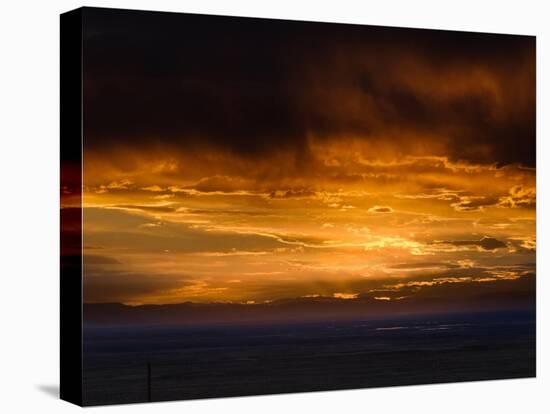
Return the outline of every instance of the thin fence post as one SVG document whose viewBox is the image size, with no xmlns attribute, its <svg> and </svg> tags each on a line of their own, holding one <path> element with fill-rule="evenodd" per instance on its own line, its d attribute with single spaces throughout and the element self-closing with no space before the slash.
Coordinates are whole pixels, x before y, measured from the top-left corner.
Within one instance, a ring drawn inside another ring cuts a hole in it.
<svg viewBox="0 0 550 414">
<path fill-rule="evenodd" d="M 149 361 L 147 363 L 147 397 L 148 402 L 151 402 L 152 401 L 151 392 L 151 365 Z"/>
</svg>

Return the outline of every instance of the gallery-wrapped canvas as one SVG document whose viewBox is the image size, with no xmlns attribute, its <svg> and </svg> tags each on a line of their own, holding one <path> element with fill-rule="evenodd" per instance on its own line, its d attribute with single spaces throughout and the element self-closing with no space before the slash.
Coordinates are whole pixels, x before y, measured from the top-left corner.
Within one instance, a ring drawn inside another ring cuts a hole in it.
<svg viewBox="0 0 550 414">
<path fill-rule="evenodd" d="M 83 8 L 61 15 L 61 397 L 80 406 L 529 377 L 536 376 L 535 306 L 536 300 L 535 37 L 527 36 L 92 8 Z"/>
</svg>

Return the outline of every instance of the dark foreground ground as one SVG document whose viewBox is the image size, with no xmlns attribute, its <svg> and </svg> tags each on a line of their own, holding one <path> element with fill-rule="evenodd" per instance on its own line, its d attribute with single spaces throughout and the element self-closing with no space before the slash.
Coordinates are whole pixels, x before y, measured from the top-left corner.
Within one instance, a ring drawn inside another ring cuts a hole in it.
<svg viewBox="0 0 550 414">
<path fill-rule="evenodd" d="M 89 405 L 169 400 L 389 386 L 528 377 L 535 376 L 535 316 L 533 312 L 501 312 L 499 313 L 407 318 L 397 320 L 296 324 L 273 324 L 269 326 L 183 327 L 86 327 L 84 335 L 85 348 L 84 363 L 84 404 Z"/>
</svg>

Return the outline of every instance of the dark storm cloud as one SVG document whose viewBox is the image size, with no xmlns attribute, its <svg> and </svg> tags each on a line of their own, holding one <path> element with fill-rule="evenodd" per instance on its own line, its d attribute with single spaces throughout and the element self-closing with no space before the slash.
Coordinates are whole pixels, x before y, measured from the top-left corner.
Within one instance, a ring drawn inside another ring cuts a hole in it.
<svg viewBox="0 0 550 414">
<path fill-rule="evenodd" d="M 484 250 L 488 250 L 490 251 L 507 247 L 506 243 L 494 238 L 485 236 L 479 240 L 464 240 L 442 241 L 436 243 L 441 244 L 450 244 L 456 246 L 478 246 Z"/>
<path fill-rule="evenodd" d="M 458 198 L 457 202 L 450 204 L 457 211 L 480 211 L 487 207 L 492 206 L 498 203 L 498 198 L 493 197 L 489 197 L 479 196 L 475 198 L 468 196 L 459 196 L 453 195 Z"/>
<path fill-rule="evenodd" d="M 84 302 L 121 302 L 125 301 L 130 297 L 139 297 L 142 295 L 159 293 L 167 290 L 181 288 L 185 286 L 189 286 L 191 283 L 186 276 L 176 277 L 172 275 L 155 274 L 127 273 L 100 269 L 94 273 L 86 275 L 83 280 L 84 286 Z"/>
<path fill-rule="evenodd" d="M 120 264 L 120 262 L 116 259 L 112 257 L 99 255 L 86 255 L 85 257 L 85 261 L 86 265 L 105 265 Z"/>
<path fill-rule="evenodd" d="M 114 205 L 113 208 L 117 208 L 125 210 L 139 210 L 149 212 L 164 213 L 168 213 L 176 211 L 176 208 L 168 206 L 156 206 L 140 205 L 123 204 L 119 205 Z"/>
<path fill-rule="evenodd" d="M 458 267 L 458 265 L 450 263 L 442 262 L 414 262 L 410 263 L 401 263 L 395 264 L 388 266 L 389 269 L 404 270 L 419 270 L 435 268 L 449 268 L 449 269 Z"/>
<path fill-rule="evenodd" d="M 389 213 L 393 212 L 393 209 L 391 207 L 387 206 L 375 206 L 371 208 L 367 211 L 374 213 Z"/>
<path fill-rule="evenodd" d="M 308 136 L 322 140 L 350 136 L 377 142 L 390 140 L 411 145 L 426 136 L 444 146 L 447 155 L 454 159 L 503 164 L 517 162 L 532 166 L 535 162 L 535 41 L 532 37 L 421 30 L 162 13 L 126 12 L 86 9 L 84 35 L 85 143 L 89 148 L 104 149 L 119 144 L 137 148 L 155 141 L 158 145 L 189 151 L 199 146 L 217 147 L 245 157 L 291 149 L 305 163 L 308 159 Z"/>
<path fill-rule="evenodd" d="M 287 190 L 273 191 L 269 193 L 269 198 L 279 199 L 302 198 L 314 197 L 318 194 L 316 192 L 305 188 L 292 188 Z"/>
</svg>

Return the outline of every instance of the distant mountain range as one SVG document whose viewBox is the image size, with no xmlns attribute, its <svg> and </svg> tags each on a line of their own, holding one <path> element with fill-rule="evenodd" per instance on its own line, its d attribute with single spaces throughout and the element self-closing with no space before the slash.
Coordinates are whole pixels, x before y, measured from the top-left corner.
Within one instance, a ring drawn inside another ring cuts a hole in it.
<svg viewBox="0 0 550 414">
<path fill-rule="evenodd" d="M 359 297 L 355 299 L 342 299 L 330 297 L 312 297 L 288 299 L 256 304 L 226 303 L 198 303 L 188 302 L 177 304 L 149 305 L 131 306 L 118 303 L 84 303 L 84 323 L 91 325 L 161 324 L 180 325 L 217 324 L 243 324 L 285 322 L 306 322 L 311 321 L 375 319 L 398 316 L 421 314 L 492 311 L 535 308 L 534 277 L 520 285 L 514 280 L 508 284 L 516 289 L 500 289 L 496 291 L 482 288 L 475 293 L 470 292 L 466 294 L 441 297 L 425 295 L 413 296 L 397 300 L 378 300 L 371 297 Z"/>
</svg>

